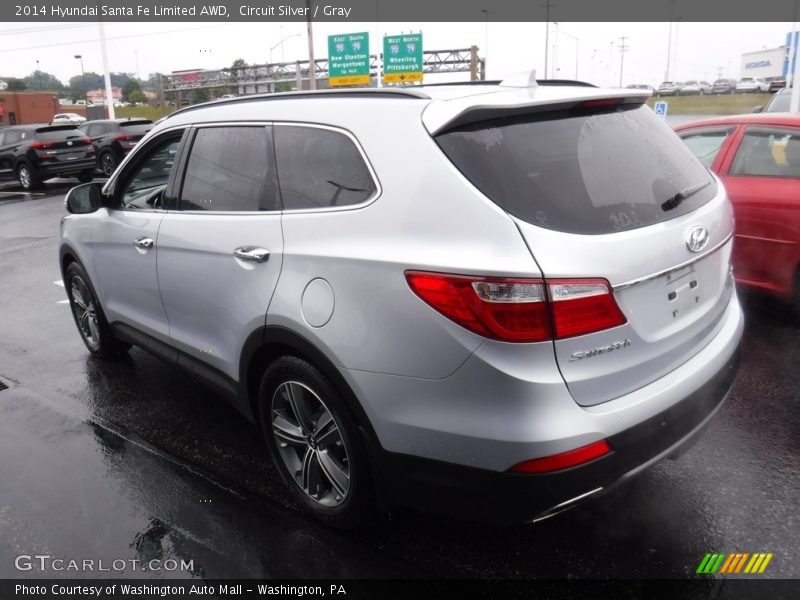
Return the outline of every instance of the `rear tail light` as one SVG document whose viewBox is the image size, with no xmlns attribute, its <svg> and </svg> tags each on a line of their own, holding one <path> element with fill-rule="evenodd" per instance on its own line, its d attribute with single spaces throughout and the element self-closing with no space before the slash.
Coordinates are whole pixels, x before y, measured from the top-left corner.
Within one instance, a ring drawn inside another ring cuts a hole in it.
<svg viewBox="0 0 800 600">
<path fill-rule="evenodd" d="M 53 147 L 56 144 L 53 142 L 36 141 L 31 143 L 30 147 L 35 150 L 40 150 Z"/>
<path fill-rule="evenodd" d="M 548 285 L 556 339 L 582 335 L 611 328 L 625 323 L 626 319 L 619 308 L 608 283 L 602 279 L 570 279 L 566 280 L 549 280 Z"/>
<path fill-rule="evenodd" d="M 509 471 L 515 473 L 545 473 L 558 471 L 586 463 L 611 453 L 612 449 L 607 440 L 601 440 L 582 447 L 553 455 L 524 461 L 512 467 Z"/>
<path fill-rule="evenodd" d="M 115 137 L 116 142 L 117 141 L 133 141 L 133 138 L 127 135 L 123 134 L 120 134 Z"/>
<path fill-rule="evenodd" d="M 602 279 L 573 279 L 555 280 L 479 277 L 425 272 L 407 271 L 406 278 L 409 286 L 421 299 L 442 314 L 468 330 L 488 338 L 509 342 L 537 342 L 587 334 L 624 324 L 626 319 L 619 309 L 607 282 Z"/>
</svg>

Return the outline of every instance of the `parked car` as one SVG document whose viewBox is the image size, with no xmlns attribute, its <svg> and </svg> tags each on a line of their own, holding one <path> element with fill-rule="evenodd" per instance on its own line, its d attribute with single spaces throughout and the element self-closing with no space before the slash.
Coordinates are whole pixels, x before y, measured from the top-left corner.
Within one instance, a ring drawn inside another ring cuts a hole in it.
<svg viewBox="0 0 800 600">
<path fill-rule="evenodd" d="M 715 80 L 712 86 L 712 94 L 731 94 L 735 93 L 736 89 L 736 80 L 723 78 Z"/>
<path fill-rule="evenodd" d="M 769 82 L 768 92 L 772 92 L 777 91 L 785 88 L 787 83 L 785 79 L 772 79 Z"/>
<path fill-rule="evenodd" d="M 651 95 L 655 95 L 657 91 L 653 86 L 645 84 L 630 84 L 624 87 L 627 89 L 632 89 L 645 90 L 650 91 Z"/>
<path fill-rule="evenodd" d="M 100 120 L 90 121 L 80 126 L 81 131 L 90 138 L 94 147 L 97 160 L 97 168 L 107 177 L 111 175 L 121 161 L 125 157 L 153 126 L 152 120 L 140 119 L 126 118 L 128 119 Z"/>
<path fill-rule="evenodd" d="M 679 91 L 680 95 L 701 95 L 711 93 L 713 87 L 707 81 L 690 80 L 683 83 Z"/>
<path fill-rule="evenodd" d="M 760 78 L 741 78 L 736 85 L 736 93 L 764 93 L 769 91 L 769 83 Z"/>
<path fill-rule="evenodd" d="M 661 83 L 657 90 L 656 95 L 661 96 L 665 96 L 680 95 L 681 86 L 684 85 L 680 82 L 674 82 L 666 81 Z"/>
<path fill-rule="evenodd" d="M 747 114 L 701 121 L 680 125 L 676 129 L 682 139 L 722 180 L 733 205 L 736 222 L 733 262 L 736 281 L 745 287 L 769 292 L 800 307 L 800 179 L 800 116 L 793 114 Z"/>
<path fill-rule="evenodd" d="M 69 124 L 78 125 L 85 122 L 86 118 L 78 114 L 74 113 L 59 113 L 54 115 L 51 121 L 52 124 Z"/>
<path fill-rule="evenodd" d="M 318 518 L 339 527 L 355 526 L 386 505 L 405 504 L 475 519 L 512 522 L 544 519 L 597 495 L 653 463 L 684 450 L 712 418 L 733 385 L 743 320 L 730 272 L 733 220 L 724 188 L 645 103 L 647 95 L 637 90 L 605 90 L 579 84 L 537 84 L 530 73 L 499 84 L 453 85 L 378 90 L 298 92 L 209 103 L 178 111 L 157 123 L 105 183 L 80 186 L 69 192 L 60 238 L 60 265 L 76 326 L 91 354 L 109 358 L 136 344 L 208 381 L 261 429 L 278 470 L 297 501 Z"/>
<path fill-rule="evenodd" d="M 757 113 L 762 112 L 772 113 L 779 112 L 789 112 L 790 106 L 792 88 L 784 88 L 775 93 L 767 104 L 766 106 L 758 106 L 754 108 L 753 112 Z"/>
<path fill-rule="evenodd" d="M 56 177 L 76 177 L 83 182 L 88 182 L 93 178 L 95 161 L 94 151 L 89 140 L 73 125 L 56 125 L 41 124 L 33 125 L 11 126 L 0 130 L 0 179 L 16 179 L 25 190 L 36 189 L 43 181 Z"/>
</svg>

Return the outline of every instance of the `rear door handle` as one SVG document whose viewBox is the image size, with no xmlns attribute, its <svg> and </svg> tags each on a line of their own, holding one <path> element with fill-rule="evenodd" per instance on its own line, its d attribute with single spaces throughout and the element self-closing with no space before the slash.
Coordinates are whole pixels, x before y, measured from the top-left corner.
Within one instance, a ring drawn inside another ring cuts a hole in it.
<svg viewBox="0 0 800 600">
<path fill-rule="evenodd" d="M 269 250 L 263 248 L 250 246 L 244 246 L 235 249 L 233 254 L 236 258 L 249 261 L 260 263 L 266 262 L 269 258 L 270 253 Z"/>
<path fill-rule="evenodd" d="M 137 239 L 132 243 L 137 247 L 141 249 L 146 250 L 153 248 L 154 244 L 154 240 L 150 238 L 145 237 L 141 237 Z"/>
</svg>

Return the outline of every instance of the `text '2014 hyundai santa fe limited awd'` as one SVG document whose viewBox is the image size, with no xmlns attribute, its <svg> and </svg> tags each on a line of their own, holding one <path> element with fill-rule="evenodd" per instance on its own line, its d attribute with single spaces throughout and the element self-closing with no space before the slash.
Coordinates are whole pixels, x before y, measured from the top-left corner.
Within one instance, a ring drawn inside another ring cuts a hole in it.
<svg viewBox="0 0 800 600">
<path fill-rule="evenodd" d="M 473 519 L 514 522 L 540 520 L 600 494 L 662 458 L 678 454 L 701 432 L 727 396 L 734 380 L 743 320 L 730 273 L 733 220 L 724 188 L 647 106 L 640 91 L 536 81 L 525 76 L 502 83 L 288 94 L 236 98 L 184 109 L 159 122 L 124 160 L 104 187 L 91 183 L 71 190 L 61 228 L 60 263 L 75 322 L 88 349 L 98 357 L 111 357 L 135 344 L 205 379 L 260 428 L 276 465 L 297 500 L 320 520 L 348 528 L 393 505 L 410 505 Z"/>
</svg>

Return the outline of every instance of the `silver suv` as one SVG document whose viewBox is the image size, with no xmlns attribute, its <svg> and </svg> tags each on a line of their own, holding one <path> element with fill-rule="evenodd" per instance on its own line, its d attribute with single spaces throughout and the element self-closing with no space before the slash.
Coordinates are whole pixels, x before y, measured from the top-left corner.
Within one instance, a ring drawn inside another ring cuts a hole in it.
<svg viewBox="0 0 800 600">
<path fill-rule="evenodd" d="M 734 381 L 743 320 L 729 270 L 734 219 L 723 187 L 646 105 L 642 92 L 521 79 L 501 83 L 287 94 L 236 98 L 183 109 L 155 125 L 104 186 L 82 185 L 69 192 L 61 228 L 60 264 L 76 324 L 91 354 L 107 358 L 136 345 L 206 380 L 261 429 L 276 466 L 299 502 L 328 524 L 348 528 L 399 503 L 476 519 L 519 522 L 542 519 L 600 494 L 659 460 L 681 452 L 719 409 Z"/>
</svg>

